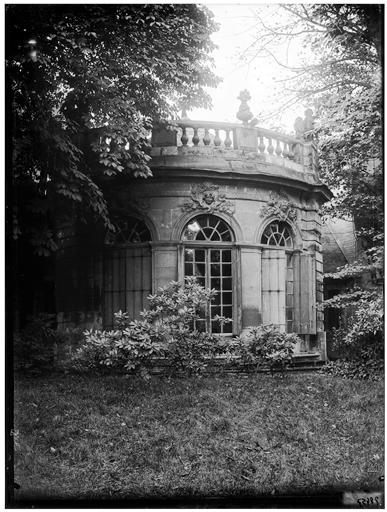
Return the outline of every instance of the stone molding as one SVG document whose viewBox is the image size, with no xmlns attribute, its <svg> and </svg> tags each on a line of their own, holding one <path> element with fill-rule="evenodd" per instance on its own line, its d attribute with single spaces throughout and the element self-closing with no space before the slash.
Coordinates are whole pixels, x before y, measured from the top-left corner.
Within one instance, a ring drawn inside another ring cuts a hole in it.
<svg viewBox="0 0 387 512">
<path fill-rule="evenodd" d="M 201 210 L 206 213 L 213 214 L 211 213 L 223 212 L 233 216 L 235 210 L 235 206 L 233 202 L 226 199 L 226 195 L 219 191 L 219 186 L 209 182 L 205 182 L 191 188 L 190 200 L 184 203 L 182 207 L 184 212 L 189 212 L 197 210 Z"/>
</svg>

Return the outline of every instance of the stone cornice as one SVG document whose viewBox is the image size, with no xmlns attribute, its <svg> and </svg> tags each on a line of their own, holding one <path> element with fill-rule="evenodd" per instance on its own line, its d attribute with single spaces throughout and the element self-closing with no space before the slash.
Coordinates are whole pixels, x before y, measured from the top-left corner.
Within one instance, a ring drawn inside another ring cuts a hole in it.
<svg viewBox="0 0 387 512">
<path fill-rule="evenodd" d="M 202 182 L 208 180 L 216 180 L 217 183 L 224 181 L 224 183 L 236 182 L 239 184 L 244 183 L 248 184 L 253 183 L 258 183 L 264 185 L 269 188 L 273 185 L 277 187 L 281 186 L 288 187 L 297 191 L 302 191 L 320 196 L 323 202 L 330 200 L 334 196 L 325 184 L 317 182 L 313 183 L 303 180 L 281 175 L 275 175 L 271 173 L 257 173 L 247 174 L 235 171 L 222 171 L 210 169 L 204 169 L 188 168 L 180 169 L 173 167 L 152 168 L 153 176 L 150 180 L 163 181 L 187 181 L 187 179 L 192 179 Z"/>
</svg>

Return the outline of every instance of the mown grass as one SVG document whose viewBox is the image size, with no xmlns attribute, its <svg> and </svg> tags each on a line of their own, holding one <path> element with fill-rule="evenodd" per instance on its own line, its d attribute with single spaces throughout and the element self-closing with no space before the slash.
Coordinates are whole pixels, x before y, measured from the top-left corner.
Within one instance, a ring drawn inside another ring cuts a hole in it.
<svg viewBox="0 0 387 512">
<path fill-rule="evenodd" d="M 19 378 L 15 384 L 15 481 L 21 486 L 14 499 L 49 498 L 90 499 L 144 497 L 311 493 L 319 491 L 381 488 L 378 476 L 383 475 L 384 422 L 383 417 L 383 383 L 345 380 L 316 374 L 289 374 L 284 377 L 260 375 L 170 379 L 154 377 L 148 382 L 120 376 L 86 377 L 82 376 Z"/>
</svg>

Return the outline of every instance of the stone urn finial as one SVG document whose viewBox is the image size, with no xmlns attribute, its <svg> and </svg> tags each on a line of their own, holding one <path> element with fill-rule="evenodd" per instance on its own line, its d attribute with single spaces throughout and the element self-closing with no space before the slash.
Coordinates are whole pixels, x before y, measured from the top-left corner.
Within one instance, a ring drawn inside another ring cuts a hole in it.
<svg viewBox="0 0 387 512">
<path fill-rule="evenodd" d="M 181 119 L 186 119 L 188 118 L 187 111 L 186 107 L 184 106 L 183 105 L 181 115 Z"/>
<path fill-rule="evenodd" d="M 245 89 L 245 90 L 241 91 L 237 99 L 241 100 L 241 104 L 237 113 L 237 118 L 242 121 L 244 125 L 247 125 L 249 120 L 253 117 L 253 115 L 250 110 L 250 108 L 247 103 L 251 98 L 251 96 L 249 92 Z"/>
<path fill-rule="evenodd" d="M 301 117 L 297 117 L 294 123 L 294 127 L 296 138 L 301 139 L 303 138 L 305 130 L 304 123 L 303 119 Z"/>
</svg>

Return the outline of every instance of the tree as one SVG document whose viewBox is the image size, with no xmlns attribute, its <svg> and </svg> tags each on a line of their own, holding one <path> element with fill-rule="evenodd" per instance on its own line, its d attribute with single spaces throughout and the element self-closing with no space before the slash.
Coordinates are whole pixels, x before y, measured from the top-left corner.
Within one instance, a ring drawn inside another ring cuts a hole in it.
<svg viewBox="0 0 387 512">
<path fill-rule="evenodd" d="M 150 176 L 148 148 L 152 123 L 170 120 L 182 106 L 190 107 L 209 106 L 210 98 L 204 87 L 217 85 L 217 80 L 210 68 L 210 53 L 214 47 L 209 35 L 216 29 L 210 12 L 204 6 L 190 5 L 11 5 L 7 6 L 6 72 L 12 151 L 13 235 L 32 244 L 38 254 L 48 256 L 56 249 L 55 228 L 67 218 L 86 219 L 91 215 L 113 230 L 103 185 L 116 175 Z"/>
<path fill-rule="evenodd" d="M 342 297 L 336 297 L 326 302 L 326 307 L 344 307 L 356 305 L 361 313 L 354 313 L 353 325 L 348 334 L 348 342 L 355 339 L 353 332 L 374 333 L 372 325 L 364 327 L 365 310 L 377 311 L 378 324 L 375 328 L 380 335 L 380 321 L 383 304 L 380 287 L 373 288 L 369 279 L 364 281 L 364 276 L 375 274 L 382 275 L 384 214 L 383 207 L 382 129 L 381 113 L 382 97 L 381 72 L 383 7 L 379 5 L 330 4 L 282 5 L 280 11 L 272 12 L 271 18 L 257 15 L 259 29 L 254 42 L 244 54 L 244 59 L 249 60 L 260 57 L 273 58 L 283 73 L 278 83 L 282 94 L 282 103 L 275 113 L 298 102 L 315 109 L 316 115 L 314 135 L 319 141 L 320 178 L 334 191 L 334 197 L 324 208 L 325 214 L 332 217 L 349 217 L 354 220 L 357 236 L 362 245 L 362 251 L 357 261 L 328 276 L 332 278 L 350 278 L 356 286 Z"/>
</svg>

